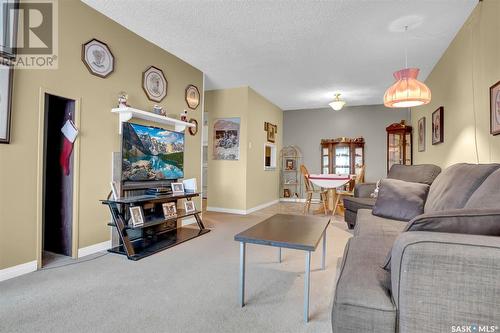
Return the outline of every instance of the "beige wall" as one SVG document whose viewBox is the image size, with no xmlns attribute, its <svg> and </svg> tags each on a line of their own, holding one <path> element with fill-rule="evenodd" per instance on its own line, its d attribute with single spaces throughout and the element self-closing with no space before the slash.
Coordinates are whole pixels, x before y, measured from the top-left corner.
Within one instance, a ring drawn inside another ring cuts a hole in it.
<svg viewBox="0 0 500 333">
<path fill-rule="evenodd" d="M 279 153 L 282 147 L 283 129 L 283 111 L 250 88 L 249 91 L 248 120 L 248 142 L 247 181 L 247 189 L 246 208 L 250 209 L 273 201 L 279 199 L 279 188 L 280 174 L 279 167 L 280 163 L 279 158 Z M 278 132 L 276 136 L 276 142 L 277 166 L 275 170 L 264 170 L 264 147 L 267 140 L 267 136 L 264 130 L 264 122 L 269 122 L 276 125 Z"/>
<path fill-rule="evenodd" d="M 489 107 L 489 87 L 500 80 L 500 0 L 485 0 L 477 6 L 431 73 L 426 81 L 432 92 L 432 102 L 428 105 L 412 109 L 412 124 L 416 130 L 418 119 L 426 116 L 426 152 L 419 152 L 415 144 L 414 155 L 415 163 L 432 163 L 445 167 L 458 162 L 481 163 L 500 162 L 500 136 L 490 136 Z M 432 146 L 431 135 L 431 113 L 440 106 L 444 106 L 444 143 Z M 475 127 L 477 136 L 478 156 L 475 147 Z M 417 145 L 417 131 L 414 130 L 414 141 Z"/>
<path fill-rule="evenodd" d="M 209 119 L 208 166 L 208 207 L 220 208 L 242 211 L 279 199 L 279 171 L 264 171 L 264 143 L 267 142 L 264 122 L 270 122 L 278 125 L 278 133 L 276 142 L 278 155 L 281 147 L 283 128 L 283 118 L 282 111 L 277 107 L 248 87 L 207 91 L 205 95 L 205 110 L 208 114 Z M 214 160 L 212 156 L 213 150 L 213 124 L 217 118 L 241 117 L 240 156 L 240 161 L 232 161 Z"/>
<path fill-rule="evenodd" d="M 31 261 L 36 260 L 37 227 L 36 222 L 37 145 L 39 97 L 41 87 L 61 96 L 81 98 L 80 149 L 79 237 L 78 246 L 80 248 L 105 241 L 110 238 L 109 228 L 106 224 L 109 219 L 109 212 L 99 201 L 107 196 L 111 174 L 111 152 L 119 151 L 118 118 L 109 110 L 116 106 L 118 91 L 125 90 L 129 95 L 129 103 L 138 108 L 150 110 L 155 103 L 148 100 L 141 87 L 142 72 L 151 64 L 163 69 L 168 81 L 168 95 L 160 105 L 166 108 L 169 114 L 178 115 L 185 108 L 184 91 L 187 84 L 195 84 L 202 92 L 203 76 L 202 72 L 141 38 L 80 2 L 75 0 L 59 1 L 59 70 L 19 70 L 15 72 L 12 120 L 11 145 L 0 145 L 0 269 Z M 90 74 L 81 60 L 81 45 L 94 37 L 107 43 L 115 56 L 115 72 L 105 80 Z M 196 177 L 200 181 L 201 157 L 201 131 L 195 136 L 191 136 L 186 132 L 185 177 Z M 197 111 L 189 111 L 189 116 L 197 119 L 201 125 L 201 105 Z"/>
</svg>

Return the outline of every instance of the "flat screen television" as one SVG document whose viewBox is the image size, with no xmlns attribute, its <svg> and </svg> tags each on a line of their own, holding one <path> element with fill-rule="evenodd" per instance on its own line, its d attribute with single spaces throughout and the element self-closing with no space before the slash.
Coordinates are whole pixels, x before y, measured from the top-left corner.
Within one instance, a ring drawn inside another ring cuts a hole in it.
<svg viewBox="0 0 500 333">
<path fill-rule="evenodd" d="M 141 125 L 132 123 L 124 122 L 122 126 L 122 180 L 126 182 L 136 182 L 167 180 L 172 180 L 184 177 L 183 167 L 184 149 L 184 133 L 177 132 L 155 127 Z"/>
</svg>

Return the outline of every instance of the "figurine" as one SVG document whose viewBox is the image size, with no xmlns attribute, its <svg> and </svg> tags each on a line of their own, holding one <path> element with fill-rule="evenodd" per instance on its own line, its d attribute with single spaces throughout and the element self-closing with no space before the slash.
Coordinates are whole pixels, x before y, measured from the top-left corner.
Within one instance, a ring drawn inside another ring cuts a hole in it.
<svg viewBox="0 0 500 333">
<path fill-rule="evenodd" d="M 124 108 L 129 107 L 128 102 L 127 104 L 128 98 L 128 94 L 124 91 L 120 91 L 118 95 L 118 108 Z"/>
<path fill-rule="evenodd" d="M 180 114 L 180 120 L 183 121 L 187 122 L 188 118 L 187 120 L 187 110 L 184 110 L 183 113 Z"/>
<path fill-rule="evenodd" d="M 153 113 L 160 115 L 162 115 L 163 111 L 163 108 L 162 107 L 158 105 L 154 105 L 153 108 Z"/>
</svg>

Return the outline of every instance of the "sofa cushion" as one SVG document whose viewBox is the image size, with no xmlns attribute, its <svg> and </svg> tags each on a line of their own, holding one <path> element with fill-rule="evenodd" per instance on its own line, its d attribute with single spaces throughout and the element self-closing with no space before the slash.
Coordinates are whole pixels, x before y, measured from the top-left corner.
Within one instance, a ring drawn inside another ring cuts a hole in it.
<svg viewBox="0 0 500 333">
<path fill-rule="evenodd" d="M 379 243 L 384 245 L 384 249 L 390 250 L 395 239 L 404 229 L 407 223 L 396 220 L 389 219 L 373 215 L 371 210 L 365 209 L 359 209 L 357 215 L 356 226 L 354 230 L 354 235 L 357 237 L 370 237 L 376 239 Z M 384 254 L 385 257 L 386 252 Z"/>
<path fill-rule="evenodd" d="M 484 181 L 471 196 L 467 202 L 464 208 L 496 208 L 500 207 L 500 168 L 499 168 L 488 176 Z"/>
<path fill-rule="evenodd" d="M 334 333 L 341 332 L 395 332 L 396 326 L 396 308 L 392 301 L 390 291 L 390 273 L 380 268 L 381 261 L 385 253 L 385 249 L 373 238 L 355 237 L 350 239 L 346 246 L 336 289 L 332 312 L 332 328 Z"/>
<path fill-rule="evenodd" d="M 440 174 L 431 185 L 425 206 L 424 211 L 426 213 L 444 210 L 463 208 L 472 195 L 480 186 L 486 178 L 500 166 L 499 164 L 469 164 L 461 163 L 449 167 Z"/>
<path fill-rule="evenodd" d="M 373 215 L 386 218 L 404 221 L 408 221 L 417 216 L 423 213 L 425 202 L 429 189 L 429 185 L 425 184 L 414 183 L 393 179 L 383 179 L 381 181 L 379 193 L 373 209 Z"/>
<path fill-rule="evenodd" d="M 441 172 L 441 168 L 435 165 L 430 164 L 412 165 L 404 165 L 394 164 L 390 169 L 387 178 L 393 179 L 397 179 L 409 182 L 421 183 L 424 184 L 431 185 L 435 179 Z"/>
<path fill-rule="evenodd" d="M 372 209 L 375 203 L 376 199 L 374 198 L 365 198 L 349 197 L 345 197 L 343 200 L 344 206 L 346 210 L 351 210 L 349 211 L 357 212 L 358 209 Z"/>
</svg>

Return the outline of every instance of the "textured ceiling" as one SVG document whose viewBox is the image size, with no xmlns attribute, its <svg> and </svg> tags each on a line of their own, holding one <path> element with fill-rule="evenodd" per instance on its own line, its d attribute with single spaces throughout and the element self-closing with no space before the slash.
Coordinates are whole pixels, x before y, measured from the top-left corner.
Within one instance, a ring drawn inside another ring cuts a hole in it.
<svg viewBox="0 0 500 333">
<path fill-rule="evenodd" d="M 335 0 L 329 1 L 283 0 L 239 1 L 175 0 L 82 0 L 87 4 L 141 36 L 203 71 L 206 75 L 206 89 L 221 89 L 248 85 L 283 109 L 326 107 L 335 92 L 340 92 L 349 105 L 382 104 L 385 89 L 393 82 L 392 73 L 404 66 L 404 47 L 408 46 L 408 65 L 421 68 L 420 78 L 425 79 L 476 5 L 478 0 Z M 403 33 L 405 24 L 409 26 L 409 32 Z"/>
</svg>

